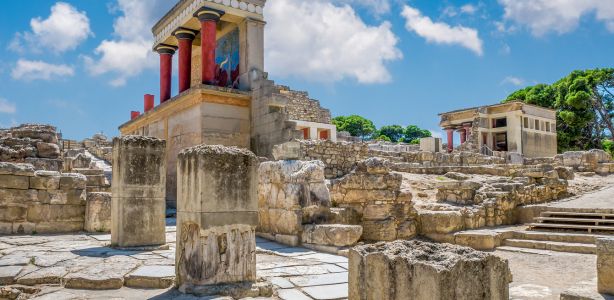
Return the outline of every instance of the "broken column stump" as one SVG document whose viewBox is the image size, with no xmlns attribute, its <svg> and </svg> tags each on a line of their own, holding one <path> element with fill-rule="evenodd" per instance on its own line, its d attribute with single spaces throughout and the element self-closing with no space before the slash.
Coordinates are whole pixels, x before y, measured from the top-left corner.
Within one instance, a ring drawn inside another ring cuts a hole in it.
<svg viewBox="0 0 614 300">
<path fill-rule="evenodd" d="M 489 253 L 474 250 L 470 248 L 448 244 L 440 244 L 414 240 L 400 240 L 387 243 L 383 242 L 355 247 L 350 250 L 349 257 L 349 300 L 412 299 L 509 299 L 509 284 L 512 278 L 507 261 Z"/>
<path fill-rule="evenodd" d="M 177 236 L 176 259 L 176 285 L 181 292 L 203 295 L 213 294 L 231 296 L 236 298 L 266 296 L 272 292 L 270 286 L 265 283 L 256 283 L 256 274 L 255 229 L 258 223 L 257 176 L 258 158 L 248 150 L 232 147 L 200 145 L 181 151 L 178 159 Z"/>
<path fill-rule="evenodd" d="M 165 204 L 166 182 L 166 141 L 150 137 L 138 136 L 125 136 L 113 139 L 113 165 L 111 223 L 111 235 L 112 245 L 119 248 L 136 247 L 147 247 L 164 245 L 166 241 L 165 234 Z"/>
<path fill-rule="evenodd" d="M 598 292 L 606 294 L 614 295 L 614 238 L 600 238 L 596 240 L 597 252 L 597 266 L 598 288 Z"/>
</svg>

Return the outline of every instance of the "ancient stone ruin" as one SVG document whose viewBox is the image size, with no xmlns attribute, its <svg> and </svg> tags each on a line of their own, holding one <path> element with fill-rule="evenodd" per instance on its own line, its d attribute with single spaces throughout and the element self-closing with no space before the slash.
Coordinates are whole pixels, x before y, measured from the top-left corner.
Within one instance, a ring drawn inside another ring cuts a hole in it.
<svg viewBox="0 0 614 300">
<path fill-rule="evenodd" d="M 387 242 L 383 242 L 352 248 L 349 255 L 349 299 L 363 300 L 392 299 L 509 299 L 509 283 L 513 280 L 507 261 L 489 253 L 481 252 L 466 247 L 426 242 L 418 240 Z"/>
</svg>

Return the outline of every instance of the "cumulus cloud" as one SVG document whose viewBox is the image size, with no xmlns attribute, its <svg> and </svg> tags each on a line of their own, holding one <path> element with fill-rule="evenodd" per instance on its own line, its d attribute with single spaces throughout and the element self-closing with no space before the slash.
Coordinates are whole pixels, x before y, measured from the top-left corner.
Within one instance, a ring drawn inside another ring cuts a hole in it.
<svg viewBox="0 0 614 300">
<path fill-rule="evenodd" d="M 14 114 L 17 111 L 16 104 L 9 101 L 3 98 L 0 98 L 0 113 L 10 114 Z"/>
<path fill-rule="evenodd" d="M 87 69 L 91 75 L 112 74 L 114 78 L 108 83 L 112 86 L 124 86 L 128 79 L 137 75 L 147 69 L 153 69 L 157 67 L 157 55 L 151 51 L 153 40 L 151 28 L 162 15 L 172 7 L 174 1 L 156 0 L 149 1 L 135 0 L 118 0 L 117 5 L 112 9 L 123 14 L 114 20 L 114 39 L 103 40 L 94 52 L 94 56 L 84 56 L 83 58 Z"/>
<path fill-rule="evenodd" d="M 275 0 L 267 6 L 266 15 L 268 23 L 265 34 L 265 53 L 267 69 L 270 73 L 279 76 L 295 76 L 310 80 L 332 82 L 347 78 L 354 79 L 361 83 L 381 83 L 391 81 L 391 76 L 385 63 L 403 58 L 402 53 L 397 47 L 398 39 L 392 31 L 390 22 L 384 22 L 376 26 L 370 26 L 364 23 L 349 4 L 340 6 L 328 1 Z"/>
<path fill-rule="evenodd" d="M 43 19 L 39 16 L 30 20 L 31 32 L 16 33 L 15 37 L 9 45 L 9 49 L 18 52 L 24 52 L 29 51 L 36 52 L 40 52 L 40 47 L 44 47 L 56 53 L 61 53 L 69 50 L 73 50 L 80 44 L 93 34 L 90 28 L 89 20 L 85 12 L 79 11 L 69 3 L 59 2 L 51 7 L 51 13 L 47 19 Z"/>
<path fill-rule="evenodd" d="M 479 38 L 477 29 L 461 26 L 452 26 L 443 22 L 435 22 L 427 16 L 422 15 L 420 11 L 410 6 L 405 5 L 402 11 L 401 15 L 405 18 L 406 22 L 405 26 L 408 31 L 412 31 L 424 38 L 429 42 L 438 44 L 459 45 L 472 51 L 479 56 L 483 55 L 483 41 Z"/>
<path fill-rule="evenodd" d="M 354 4 L 362 6 L 367 8 L 375 15 L 381 15 L 389 12 L 391 7 L 389 0 L 336 0 L 336 2 L 343 4 Z"/>
<path fill-rule="evenodd" d="M 13 69 L 11 75 L 13 79 L 20 80 L 25 80 L 29 81 L 34 80 L 47 80 L 56 79 L 62 77 L 74 76 L 74 69 L 70 66 L 62 64 L 55 65 L 41 61 L 33 61 L 22 59 L 18 60 L 16 65 Z"/>
<path fill-rule="evenodd" d="M 463 13 L 472 15 L 472 14 L 476 13 L 478 9 L 477 6 L 476 6 L 472 4 L 466 4 L 462 6 L 461 5 L 460 11 Z"/>
<path fill-rule="evenodd" d="M 603 22 L 609 31 L 614 32 L 614 6 L 611 1 L 599 0 L 498 0 L 504 9 L 504 19 L 529 28 L 533 35 L 538 36 L 542 36 L 550 32 L 562 34 L 572 31 L 577 27 L 582 17 L 591 15 L 597 20 Z"/>
<path fill-rule="evenodd" d="M 525 80 L 521 78 L 513 76 L 508 76 L 502 80 L 501 84 L 510 84 L 516 86 L 520 86 L 524 84 L 525 84 Z"/>
</svg>

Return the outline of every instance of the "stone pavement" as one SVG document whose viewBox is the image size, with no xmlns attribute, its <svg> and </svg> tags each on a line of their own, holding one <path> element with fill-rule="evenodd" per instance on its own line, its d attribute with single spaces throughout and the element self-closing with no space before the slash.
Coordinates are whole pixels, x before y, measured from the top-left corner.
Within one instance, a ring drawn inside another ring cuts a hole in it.
<svg viewBox="0 0 614 300">
<path fill-rule="evenodd" d="M 553 203 L 548 205 L 549 207 L 562 208 L 569 208 L 592 209 L 607 209 L 611 210 L 614 209 L 614 186 L 611 185 L 607 187 L 595 192 L 585 194 L 578 197 L 571 198 L 570 200 L 564 200 Z"/>
<path fill-rule="evenodd" d="M 110 234 L 84 234 L 13 236 L 0 236 L 0 286 L 11 284 L 35 286 L 40 290 L 33 299 L 111 299 L 197 299 L 187 295 L 182 295 L 170 287 L 174 281 L 175 231 L 174 219 L 167 219 L 166 235 L 169 249 L 149 251 L 124 251 L 107 247 L 110 243 Z M 257 238 L 257 275 L 271 280 L 278 289 L 279 298 L 287 300 L 316 299 L 347 299 L 348 261 L 345 257 L 317 252 L 302 248 L 285 246 L 280 244 Z"/>
</svg>

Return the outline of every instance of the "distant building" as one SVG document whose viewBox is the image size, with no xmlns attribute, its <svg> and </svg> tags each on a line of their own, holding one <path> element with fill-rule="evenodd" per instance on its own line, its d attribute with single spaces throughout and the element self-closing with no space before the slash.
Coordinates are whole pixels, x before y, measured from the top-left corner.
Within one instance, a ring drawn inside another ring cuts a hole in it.
<svg viewBox="0 0 614 300">
<path fill-rule="evenodd" d="M 439 114 L 440 118 L 440 126 L 447 131 L 447 149 L 450 153 L 454 149 L 453 142 L 454 131 L 459 133 L 461 142 L 460 149 L 465 151 L 486 152 L 492 151 L 515 152 L 527 157 L 551 157 L 557 154 L 556 112 L 555 110 L 515 101 L 506 103 L 458 110 Z"/>
</svg>

